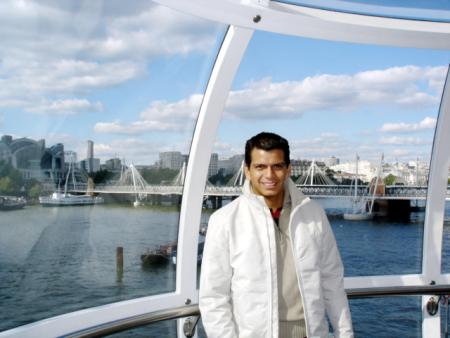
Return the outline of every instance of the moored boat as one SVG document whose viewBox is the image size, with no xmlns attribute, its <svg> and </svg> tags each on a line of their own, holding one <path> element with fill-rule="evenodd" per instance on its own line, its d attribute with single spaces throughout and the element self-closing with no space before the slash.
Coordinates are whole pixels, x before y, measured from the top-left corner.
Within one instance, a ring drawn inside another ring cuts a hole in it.
<svg viewBox="0 0 450 338">
<path fill-rule="evenodd" d="M 66 206 L 87 205 L 92 205 L 104 203 L 104 199 L 98 196 L 84 195 L 71 195 L 73 194 L 55 192 L 50 196 L 40 196 L 39 199 L 40 204 L 44 206 Z"/>
<path fill-rule="evenodd" d="M 176 266 L 177 258 L 177 242 L 172 242 L 170 243 L 164 244 L 155 249 L 149 250 L 141 255 L 141 260 L 142 264 L 146 266 L 153 265 L 157 265 L 166 264 L 171 262 Z M 200 263 L 202 259 L 203 255 L 203 251 L 205 242 L 205 236 L 200 235 L 199 240 L 197 254 L 197 262 Z"/>
<path fill-rule="evenodd" d="M 4 211 L 15 210 L 24 208 L 26 204 L 26 200 L 22 197 L 4 196 L 0 196 L 0 211 Z"/>
<path fill-rule="evenodd" d="M 356 212 L 352 213 L 345 213 L 344 212 L 343 217 L 345 220 L 358 221 L 365 220 L 369 220 L 373 219 L 373 215 L 372 213 L 364 212 Z"/>
<path fill-rule="evenodd" d="M 171 261 L 172 253 L 176 251 L 177 246 L 177 242 L 172 242 L 165 244 L 161 245 L 157 248 L 149 250 L 140 256 L 143 265 L 156 265 L 165 264 Z"/>
</svg>

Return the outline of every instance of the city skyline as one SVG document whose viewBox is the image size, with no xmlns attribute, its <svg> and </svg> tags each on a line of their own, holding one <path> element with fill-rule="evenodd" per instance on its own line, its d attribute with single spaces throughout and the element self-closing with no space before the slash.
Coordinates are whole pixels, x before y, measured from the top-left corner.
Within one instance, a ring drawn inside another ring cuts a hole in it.
<svg viewBox="0 0 450 338">
<path fill-rule="evenodd" d="M 70 2 L 50 3 L 5 1 L 0 6 L 0 33 L 3 41 L 0 52 L 0 132 L 14 137 L 45 138 L 49 144 L 63 143 L 66 149 L 85 155 L 85 140 L 95 140 L 95 156 L 103 161 L 118 156 L 137 164 L 151 164 L 158 160 L 158 152 L 173 151 L 188 153 L 199 107 L 213 63 L 227 27 L 181 14 L 161 6 L 140 1 L 99 3 L 70 5 Z M 293 158 L 322 159 L 334 156 L 350 162 L 356 153 L 374 162 L 384 153 L 387 161 L 429 161 L 434 130 L 449 57 L 448 52 L 354 44 L 306 39 L 256 31 L 251 41 L 231 89 L 213 151 L 227 157 L 243 152 L 245 140 L 262 130 L 278 132 L 290 141 Z"/>
</svg>

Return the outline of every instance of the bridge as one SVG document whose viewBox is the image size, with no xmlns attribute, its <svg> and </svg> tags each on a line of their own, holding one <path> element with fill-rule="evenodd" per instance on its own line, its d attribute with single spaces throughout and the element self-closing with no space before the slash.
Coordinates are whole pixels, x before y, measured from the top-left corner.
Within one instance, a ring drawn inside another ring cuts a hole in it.
<svg viewBox="0 0 450 338">
<path fill-rule="evenodd" d="M 377 183 L 370 185 L 362 185 L 356 186 L 357 193 L 355 194 L 355 185 L 339 185 L 335 184 L 317 167 L 313 161 L 310 169 L 305 177 L 300 177 L 297 181 L 297 186 L 306 196 L 317 198 L 343 198 L 352 199 L 356 194 L 359 198 L 368 200 L 374 198 L 378 200 L 425 200 L 427 195 L 427 186 L 412 186 L 402 185 L 384 186 Z M 135 196 L 136 200 L 145 198 L 150 195 L 182 195 L 186 169 L 185 163 L 177 175 L 171 182 L 165 184 L 151 185 L 144 180 L 133 164 L 131 164 L 128 169 L 121 174 L 121 178 L 116 182 L 108 184 L 98 185 L 94 187 L 87 184 L 77 183 L 68 191 L 76 193 L 87 193 L 86 192 L 97 194 L 130 194 Z M 242 186 L 245 178 L 242 164 L 240 170 L 231 178 L 228 186 L 214 186 L 209 181 L 205 183 L 204 197 L 226 197 L 233 198 L 242 194 Z M 373 194 L 373 185 L 377 185 L 377 193 Z M 446 200 L 450 200 L 450 191 L 448 188 Z"/>
<path fill-rule="evenodd" d="M 179 185 L 150 185 L 137 189 L 133 186 L 113 185 L 98 185 L 89 191 L 96 194 L 123 194 L 154 195 L 182 195 L 183 191 L 183 186 Z M 348 185 L 296 185 L 306 196 L 317 198 L 354 198 L 354 186 Z M 384 195 L 375 195 L 375 199 L 388 200 L 425 200 L 427 193 L 427 187 L 423 186 L 386 186 Z M 242 186 L 218 186 L 206 185 L 204 193 L 205 196 L 230 197 L 236 197 L 242 194 Z M 362 198 L 369 199 L 372 197 L 367 186 L 358 187 L 358 191 L 357 195 Z M 77 193 L 85 193 L 87 189 L 87 185 L 78 185 L 76 189 L 69 190 Z M 450 189 L 447 189 L 447 200 L 450 200 Z"/>
</svg>

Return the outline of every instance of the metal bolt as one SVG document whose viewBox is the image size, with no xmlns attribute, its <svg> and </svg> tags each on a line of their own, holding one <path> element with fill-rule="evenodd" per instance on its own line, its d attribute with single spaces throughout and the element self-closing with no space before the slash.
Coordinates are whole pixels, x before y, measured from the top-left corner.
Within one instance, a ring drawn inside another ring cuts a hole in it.
<svg viewBox="0 0 450 338">
<path fill-rule="evenodd" d="M 253 19 L 253 22 L 256 23 L 260 22 L 261 18 L 261 16 L 260 15 L 256 15 Z"/>
<path fill-rule="evenodd" d="M 185 305 L 187 305 L 191 304 L 191 301 L 188 297 L 185 301 Z"/>
<path fill-rule="evenodd" d="M 426 307 L 427 311 L 430 316 L 435 316 L 437 313 L 439 309 L 439 299 L 435 297 L 431 297 L 428 301 L 426 305 Z"/>
</svg>

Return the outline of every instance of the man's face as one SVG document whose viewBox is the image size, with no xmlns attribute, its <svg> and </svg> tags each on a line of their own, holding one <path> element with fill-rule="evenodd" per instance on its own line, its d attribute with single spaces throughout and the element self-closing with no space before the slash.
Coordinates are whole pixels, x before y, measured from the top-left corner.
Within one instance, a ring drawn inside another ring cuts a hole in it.
<svg viewBox="0 0 450 338">
<path fill-rule="evenodd" d="M 265 198 L 270 200 L 283 198 L 284 188 L 284 181 L 290 176 L 291 170 L 291 165 L 287 166 L 284 159 L 284 152 L 280 149 L 276 149 L 268 151 L 256 148 L 253 148 L 251 152 L 251 160 L 250 167 L 245 166 L 245 173 L 246 177 L 251 183 L 254 193 L 265 197 Z"/>
</svg>

